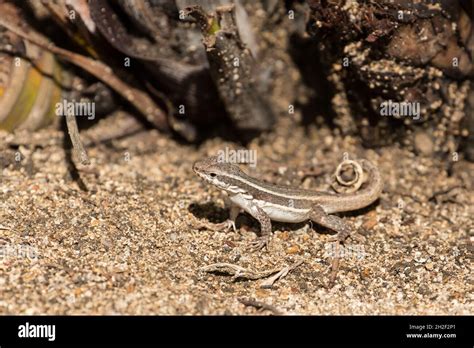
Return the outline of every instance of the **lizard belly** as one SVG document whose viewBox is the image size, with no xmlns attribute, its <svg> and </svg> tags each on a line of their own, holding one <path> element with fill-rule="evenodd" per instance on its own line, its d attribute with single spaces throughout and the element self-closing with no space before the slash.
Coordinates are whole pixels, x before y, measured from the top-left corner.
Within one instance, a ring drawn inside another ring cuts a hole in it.
<svg viewBox="0 0 474 348">
<path fill-rule="evenodd" d="M 236 194 L 234 195 L 230 195 L 229 197 L 230 201 L 241 208 L 248 213 L 253 216 L 254 214 L 251 208 L 255 205 L 252 203 L 253 199 L 252 196 L 247 195 L 243 194 Z"/>
<path fill-rule="evenodd" d="M 242 194 L 237 194 L 229 197 L 232 202 L 240 207 L 249 214 L 253 216 L 255 215 L 255 207 L 257 206 L 263 210 L 272 220 L 283 222 L 294 222 L 292 223 L 301 222 L 306 220 L 310 217 L 308 215 L 311 209 L 300 209 L 284 206 L 282 206 L 265 201 L 257 200 L 252 197 L 253 196 Z"/>
<path fill-rule="evenodd" d="M 262 204 L 258 204 L 262 201 L 257 201 L 257 205 L 261 207 L 268 216 L 273 220 L 281 222 L 286 222 L 295 223 L 304 221 L 308 219 L 309 209 L 300 209 L 283 206 L 278 205 L 267 202 L 262 202 Z"/>
</svg>

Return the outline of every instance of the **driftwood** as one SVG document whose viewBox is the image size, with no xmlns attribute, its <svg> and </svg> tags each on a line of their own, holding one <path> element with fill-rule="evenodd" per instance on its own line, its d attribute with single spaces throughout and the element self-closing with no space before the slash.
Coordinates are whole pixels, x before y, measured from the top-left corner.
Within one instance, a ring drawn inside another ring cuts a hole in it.
<svg viewBox="0 0 474 348">
<path fill-rule="evenodd" d="M 268 129 L 272 126 L 274 119 L 267 97 L 258 91 L 258 85 L 254 78 L 257 65 L 252 56 L 250 51 L 241 40 L 235 20 L 234 5 L 217 7 L 215 15 L 209 15 L 199 6 L 187 7 L 187 13 L 195 18 L 199 24 L 204 38 L 203 41 L 209 62 L 211 74 L 230 116 L 238 128 L 264 130 Z"/>
<path fill-rule="evenodd" d="M 460 139 L 458 135 L 464 127 L 462 119 L 468 117 L 469 111 L 464 109 L 469 82 L 474 77 L 472 21 L 472 7 L 470 12 L 466 1 L 433 2 L 429 1 L 412 2 L 402 1 L 356 1 L 347 6 L 340 6 L 341 1 L 329 1 L 311 0 L 309 31 L 320 47 L 320 63 L 333 86 L 333 93 L 347 96 L 351 121 L 344 120 L 344 115 L 338 114 L 333 121 L 347 133 L 359 133 L 367 146 L 378 146 L 398 142 L 406 143 L 416 151 L 429 155 L 439 152 L 450 153 L 459 146 Z M 417 103 L 420 107 L 419 117 L 383 117 L 380 106 L 389 100 L 399 102 Z"/>
<path fill-rule="evenodd" d="M 400 0 L 364 1 L 320 0 L 295 1 L 203 0 L 128 1 L 124 0 L 58 0 L 39 2 L 0 2 L 0 54 L 10 54 L 9 59 L 0 60 L 0 72 L 9 70 L 14 57 L 30 58 L 24 48 L 25 42 L 34 42 L 39 50 L 55 55 L 59 63 L 72 62 L 78 69 L 63 63 L 60 68 L 72 76 L 72 82 L 86 87 L 79 89 L 63 87 L 63 99 L 97 99 L 86 92 L 100 80 L 107 93 L 115 96 L 103 103 L 104 116 L 119 111 L 128 101 L 145 120 L 147 124 L 165 132 L 171 131 L 190 142 L 198 142 L 211 134 L 217 134 L 243 142 L 263 131 L 272 129 L 280 117 L 286 117 L 297 109 L 304 124 L 313 123 L 316 118 L 321 118 L 342 133 L 361 137 L 365 146 L 376 147 L 398 142 L 424 155 L 442 154 L 457 157 L 457 151 L 463 151 L 468 159 L 474 160 L 473 86 L 474 66 L 472 61 L 474 46 L 472 8 L 469 1 L 420 1 L 415 3 Z M 381 106 L 388 102 L 417 104 L 417 115 L 385 117 Z M 20 127 L 4 120 L 9 108 L 2 104 L 0 127 L 9 130 Z M 42 115 L 45 121 L 37 124 L 43 126 L 57 118 Z M 61 42 L 66 34 L 71 40 L 67 43 Z M 23 88 L 20 83 L 10 88 Z"/>
</svg>

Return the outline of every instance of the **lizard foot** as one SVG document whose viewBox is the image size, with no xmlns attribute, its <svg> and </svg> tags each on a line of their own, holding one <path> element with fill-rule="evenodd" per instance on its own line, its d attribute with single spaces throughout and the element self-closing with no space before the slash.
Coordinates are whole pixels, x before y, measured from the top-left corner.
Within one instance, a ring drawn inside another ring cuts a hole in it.
<svg viewBox="0 0 474 348">
<path fill-rule="evenodd" d="M 258 237 L 257 239 L 250 243 L 250 249 L 257 251 L 262 249 L 265 248 L 268 250 L 269 240 L 270 242 L 270 237 L 268 236 L 260 236 L 262 237 Z"/>
<path fill-rule="evenodd" d="M 339 232 L 334 236 L 329 239 L 329 242 L 338 242 L 342 244 L 344 244 L 344 243 L 346 240 L 351 234 L 351 233 L 352 232 L 343 230 L 344 231 Z"/>
<path fill-rule="evenodd" d="M 234 232 L 238 232 L 236 227 L 235 222 L 229 219 L 220 223 L 200 223 L 200 227 L 204 227 L 212 231 L 221 231 L 226 232 L 231 230 L 231 228 Z"/>
</svg>

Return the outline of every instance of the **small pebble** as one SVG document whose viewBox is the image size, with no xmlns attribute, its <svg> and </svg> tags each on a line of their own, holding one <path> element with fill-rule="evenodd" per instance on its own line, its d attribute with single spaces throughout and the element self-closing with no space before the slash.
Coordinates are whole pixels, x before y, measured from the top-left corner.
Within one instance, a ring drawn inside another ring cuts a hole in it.
<svg viewBox="0 0 474 348">
<path fill-rule="evenodd" d="M 414 143 L 415 151 L 419 154 L 426 155 L 424 156 L 429 156 L 433 154 L 434 149 L 434 145 L 432 140 L 430 136 L 424 132 L 417 132 L 414 137 Z"/>
<path fill-rule="evenodd" d="M 287 249 L 287 253 L 290 254 L 295 254 L 299 252 L 300 251 L 300 247 L 297 245 L 293 245 Z"/>
</svg>

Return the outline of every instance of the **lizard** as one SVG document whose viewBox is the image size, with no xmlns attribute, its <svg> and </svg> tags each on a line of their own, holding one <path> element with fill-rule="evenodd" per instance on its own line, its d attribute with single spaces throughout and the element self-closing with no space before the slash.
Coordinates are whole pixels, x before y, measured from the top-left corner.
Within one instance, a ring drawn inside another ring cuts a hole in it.
<svg viewBox="0 0 474 348">
<path fill-rule="evenodd" d="M 229 218 L 230 224 L 236 231 L 235 220 L 242 209 L 257 220 L 261 226 L 261 235 L 252 244 L 254 248 L 260 249 L 268 246 L 272 229 L 271 220 L 282 222 L 298 223 L 309 220 L 337 232 L 334 241 L 342 243 L 351 235 L 351 227 L 342 218 L 332 214 L 355 210 L 363 208 L 373 203 L 380 197 L 383 187 L 383 181 L 377 166 L 366 160 L 360 160 L 361 166 L 366 173 L 366 179 L 365 186 L 355 192 L 336 194 L 267 183 L 252 177 L 243 172 L 237 165 L 223 161 L 217 155 L 194 162 L 193 170 L 202 179 L 227 193 L 231 204 Z"/>
</svg>

